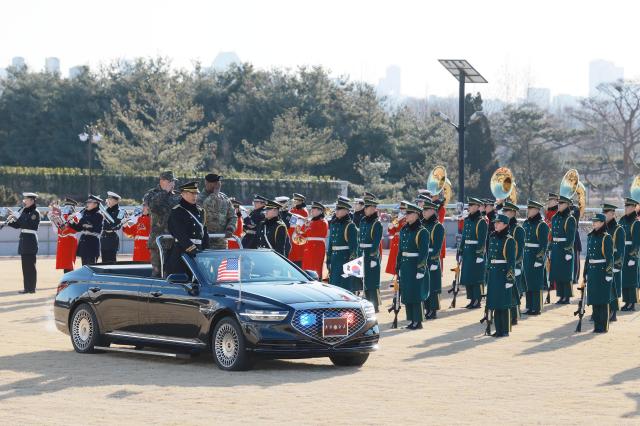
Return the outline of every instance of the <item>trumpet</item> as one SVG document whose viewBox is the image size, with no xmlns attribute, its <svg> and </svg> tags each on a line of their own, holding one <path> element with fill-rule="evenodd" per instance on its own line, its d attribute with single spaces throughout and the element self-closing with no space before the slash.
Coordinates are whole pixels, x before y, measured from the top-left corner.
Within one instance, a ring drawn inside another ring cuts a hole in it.
<svg viewBox="0 0 640 426">
<path fill-rule="evenodd" d="M 112 216 L 108 213 L 107 209 L 104 205 L 100 203 L 99 206 L 99 210 L 103 217 L 109 222 L 113 224 L 115 221 Z"/>
<path fill-rule="evenodd" d="M 4 223 L 0 225 L 0 230 L 4 228 L 7 224 L 14 223 L 18 219 L 21 213 L 24 208 L 24 206 L 23 206 L 16 212 L 12 211 L 11 209 L 7 208 L 7 212 L 6 212 L 8 217 Z"/>
</svg>

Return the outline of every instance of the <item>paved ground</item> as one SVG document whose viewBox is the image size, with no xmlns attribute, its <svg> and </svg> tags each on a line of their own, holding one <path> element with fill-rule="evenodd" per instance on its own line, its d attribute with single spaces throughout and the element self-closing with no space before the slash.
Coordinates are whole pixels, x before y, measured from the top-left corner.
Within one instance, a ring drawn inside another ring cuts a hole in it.
<svg viewBox="0 0 640 426">
<path fill-rule="evenodd" d="M 508 339 L 484 338 L 478 310 L 445 309 L 438 320 L 428 322 L 422 331 L 389 330 L 391 316 L 384 312 L 379 317 L 383 332 L 380 348 L 362 369 L 335 369 L 327 359 L 260 362 L 253 371 L 242 373 L 221 373 L 206 356 L 190 360 L 171 360 L 124 354 L 76 355 L 67 336 L 55 330 L 52 320 L 52 300 L 60 273 L 53 270 L 54 259 L 39 259 L 40 286 L 37 295 L 16 295 L 22 283 L 19 259 L 0 260 L 0 362 L 0 418 L 3 424 L 133 424 L 221 424 L 225 423 L 357 424 L 494 424 L 498 423 L 537 424 L 640 424 L 640 312 L 622 314 L 607 335 L 594 335 L 587 320 L 584 333 L 575 335 L 574 306 L 550 305 L 542 316 L 522 320 Z M 443 282 L 448 286 L 451 281 L 450 272 Z M 448 298 L 441 305 L 449 307 Z"/>
</svg>

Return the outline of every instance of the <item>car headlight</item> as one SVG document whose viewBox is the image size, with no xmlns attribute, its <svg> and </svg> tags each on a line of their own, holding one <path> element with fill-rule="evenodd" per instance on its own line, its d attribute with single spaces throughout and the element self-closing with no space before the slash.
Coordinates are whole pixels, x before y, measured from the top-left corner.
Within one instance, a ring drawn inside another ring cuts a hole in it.
<svg viewBox="0 0 640 426">
<path fill-rule="evenodd" d="M 288 315 L 288 311 L 278 311 L 256 310 L 247 310 L 239 314 L 242 316 L 251 320 L 256 321 L 281 321 L 285 319 Z"/>
<path fill-rule="evenodd" d="M 376 316 L 375 309 L 372 303 L 368 301 L 364 300 L 363 302 L 362 300 L 362 305 L 365 315 L 367 321 L 372 321 L 376 320 Z"/>
</svg>

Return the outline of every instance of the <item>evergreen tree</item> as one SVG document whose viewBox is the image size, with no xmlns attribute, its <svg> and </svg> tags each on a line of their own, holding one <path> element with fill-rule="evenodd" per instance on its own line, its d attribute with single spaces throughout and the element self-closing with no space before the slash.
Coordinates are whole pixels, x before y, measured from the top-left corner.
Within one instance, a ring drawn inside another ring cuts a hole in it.
<svg viewBox="0 0 640 426">
<path fill-rule="evenodd" d="M 476 96 L 469 94 L 465 96 L 465 163 L 472 175 L 477 175 L 477 182 L 468 181 L 465 174 L 465 193 L 471 195 L 478 197 L 487 197 L 491 196 L 490 185 L 490 178 L 494 171 L 498 168 L 498 162 L 495 153 L 495 144 L 491 134 L 489 121 L 483 111 L 482 98 L 479 92 Z"/>
</svg>

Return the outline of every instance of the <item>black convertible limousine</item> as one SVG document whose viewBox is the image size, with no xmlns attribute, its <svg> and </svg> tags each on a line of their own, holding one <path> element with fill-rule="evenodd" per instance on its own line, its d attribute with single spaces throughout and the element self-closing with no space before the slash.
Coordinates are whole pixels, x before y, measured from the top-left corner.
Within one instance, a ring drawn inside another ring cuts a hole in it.
<svg viewBox="0 0 640 426">
<path fill-rule="evenodd" d="M 131 262 L 85 266 L 62 276 L 54 303 L 54 315 L 57 328 L 70 336 L 74 349 L 80 353 L 92 353 L 113 344 L 130 345 L 139 349 L 159 347 L 192 353 L 210 351 L 218 367 L 224 370 L 245 370 L 250 368 L 255 357 L 282 358 L 329 357 L 334 364 L 340 366 L 361 366 L 378 346 L 379 329 L 373 306 L 368 302 L 341 288 L 317 281 L 315 273 L 303 270 L 271 250 L 208 250 L 198 253 L 196 257 L 182 256 L 189 273 L 169 275 L 166 279 L 151 278 L 151 265 Z"/>
</svg>

